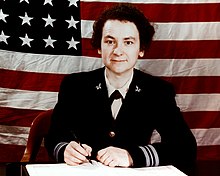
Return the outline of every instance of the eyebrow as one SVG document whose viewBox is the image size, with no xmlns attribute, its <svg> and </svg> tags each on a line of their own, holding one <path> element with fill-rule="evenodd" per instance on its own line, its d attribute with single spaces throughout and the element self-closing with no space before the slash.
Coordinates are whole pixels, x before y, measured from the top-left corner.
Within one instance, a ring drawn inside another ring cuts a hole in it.
<svg viewBox="0 0 220 176">
<path fill-rule="evenodd" d="M 130 36 L 123 39 L 126 40 L 131 40 L 129 39 L 135 40 L 135 37 Z M 113 36 L 109 35 L 108 35 L 103 38 L 108 38 L 115 39 Z"/>
<path fill-rule="evenodd" d="M 103 38 L 109 38 L 114 39 L 114 37 L 110 35 L 108 35 Z"/>
</svg>

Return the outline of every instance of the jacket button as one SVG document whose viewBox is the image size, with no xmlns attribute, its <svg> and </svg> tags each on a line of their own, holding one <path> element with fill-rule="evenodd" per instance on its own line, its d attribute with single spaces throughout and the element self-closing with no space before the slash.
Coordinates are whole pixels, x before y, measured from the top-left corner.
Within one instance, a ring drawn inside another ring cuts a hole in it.
<svg viewBox="0 0 220 176">
<path fill-rule="evenodd" d="M 115 132 L 114 131 L 110 131 L 109 134 L 110 137 L 114 137 L 115 136 Z"/>
</svg>

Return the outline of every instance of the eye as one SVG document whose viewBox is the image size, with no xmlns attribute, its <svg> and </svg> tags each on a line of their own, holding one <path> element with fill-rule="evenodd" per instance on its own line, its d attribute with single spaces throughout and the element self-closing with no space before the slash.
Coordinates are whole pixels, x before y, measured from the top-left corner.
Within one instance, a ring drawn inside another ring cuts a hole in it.
<svg viewBox="0 0 220 176">
<path fill-rule="evenodd" d="M 105 40 L 105 43 L 109 45 L 114 45 L 115 43 L 115 41 L 111 40 L 107 39 L 109 40 Z"/>
<path fill-rule="evenodd" d="M 131 41 L 125 41 L 125 44 L 127 45 L 131 45 L 135 42 Z"/>
<path fill-rule="evenodd" d="M 109 40 L 107 43 L 111 45 L 115 43 L 114 41 Z"/>
</svg>

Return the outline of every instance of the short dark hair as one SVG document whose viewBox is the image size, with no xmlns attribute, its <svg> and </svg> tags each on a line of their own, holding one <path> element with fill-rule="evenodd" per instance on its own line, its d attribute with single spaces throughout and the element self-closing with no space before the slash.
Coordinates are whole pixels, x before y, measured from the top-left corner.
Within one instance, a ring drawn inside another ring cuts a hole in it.
<svg viewBox="0 0 220 176">
<path fill-rule="evenodd" d="M 155 32 L 153 25 L 151 25 L 149 21 L 145 16 L 142 11 L 141 11 L 137 8 L 129 3 L 119 3 L 103 11 L 103 12 L 95 22 L 94 21 L 93 28 L 93 32 L 91 42 L 92 47 L 96 49 L 100 49 L 101 47 L 102 30 L 104 25 L 107 20 L 113 20 L 126 21 L 133 22 L 136 26 L 139 32 L 140 42 L 140 50 L 145 50 L 149 49 L 153 36 Z"/>
</svg>

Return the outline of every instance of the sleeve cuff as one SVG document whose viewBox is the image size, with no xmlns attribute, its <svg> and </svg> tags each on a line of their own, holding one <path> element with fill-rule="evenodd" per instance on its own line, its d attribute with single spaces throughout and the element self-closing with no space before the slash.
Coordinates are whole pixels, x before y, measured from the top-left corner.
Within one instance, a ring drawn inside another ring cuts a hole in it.
<svg viewBox="0 0 220 176">
<path fill-rule="evenodd" d="M 148 167 L 153 166 L 159 166 L 159 158 L 157 153 L 155 149 L 152 145 L 149 145 L 145 146 L 139 146 L 139 147 L 142 151 L 145 157 L 146 162 L 146 166 Z"/>
<path fill-rule="evenodd" d="M 57 163 L 58 162 L 64 162 L 64 150 L 68 143 L 64 142 L 60 142 L 62 143 L 58 143 L 55 147 L 54 150 L 53 155 Z"/>
</svg>

